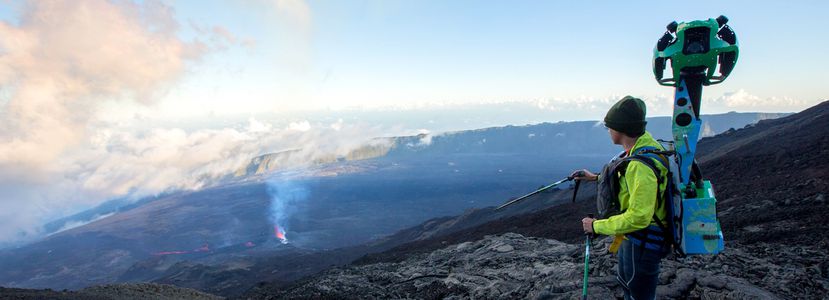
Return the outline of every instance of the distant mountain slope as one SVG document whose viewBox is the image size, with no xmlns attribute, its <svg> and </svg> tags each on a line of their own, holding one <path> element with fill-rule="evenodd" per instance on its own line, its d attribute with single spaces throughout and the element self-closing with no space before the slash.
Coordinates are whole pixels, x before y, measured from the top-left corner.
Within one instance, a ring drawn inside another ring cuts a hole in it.
<svg viewBox="0 0 829 300">
<path fill-rule="evenodd" d="M 586 156 L 605 155 L 613 151 L 615 146 L 607 142 L 607 130 L 595 121 L 576 121 L 572 122 L 544 123 L 531 125 L 495 127 L 482 129 L 412 136 L 381 138 L 376 139 L 375 143 L 358 148 L 341 157 L 331 155 L 320 157 L 304 157 L 308 154 L 298 150 L 293 150 L 263 155 L 253 158 L 248 165 L 238 170 L 234 176 L 247 176 L 267 173 L 295 166 L 299 163 L 306 163 L 311 160 L 316 164 L 369 159 L 383 157 L 397 158 L 410 156 L 425 157 L 436 157 L 457 153 L 544 153 L 557 156 L 567 156 L 577 154 Z M 740 128 L 762 120 L 779 118 L 790 114 L 787 113 L 741 113 L 732 112 L 724 114 L 702 115 L 703 136 L 708 136 L 723 132 L 732 128 Z M 648 129 L 655 137 L 670 139 L 670 117 L 648 117 Z"/>
<path fill-rule="evenodd" d="M 704 154 L 700 160 L 703 172 L 711 178 L 717 192 L 719 209 L 728 238 L 747 243 L 816 246 L 829 246 L 829 224 L 825 221 L 829 212 L 829 203 L 826 199 L 829 194 L 829 124 L 829 100 L 794 115 L 774 120 L 761 121 L 757 125 L 703 140 L 699 146 L 699 151 Z M 827 270 L 829 263 L 823 263 L 823 269 Z"/>
<path fill-rule="evenodd" d="M 800 113 L 702 139 L 699 144 L 699 159 L 705 177 L 711 179 L 717 192 L 718 208 L 726 239 L 726 253 L 715 257 L 694 257 L 676 262 L 669 260 L 665 265 L 677 268 L 663 283 L 676 287 L 660 287 L 662 295 L 691 296 L 722 294 L 728 297 L 751 298 L 755 297 L 808 298 L 825 297 L 829 291 L 829 255 L 825 250 L 829 245 L 829 226 L 824 219 L 829 213 L 829 203 L 826 198 L 829 193 L 829 153 L 829 102 L 824 102 Z M 252 297 L 297 296 L 336 295 L 336 286 L 348 291 L 351 278 L 367 278 L 389 295 L 429 295 L 468 297 L 473 294 L 475 286 L 464 279 L 453 280 L 452 269 L 434 271 L 446 275 L 421 277 L 417 284 L 409 283 L 412 276 L 401 275 L 397 280 L 379 278 L 375 282 L 369 274 L 390 264 L 399 271 L 410 268 L 424 258 L 435 259 L 441 249 L 452 252 L 453 245 L 485 242 L 488 235 L 510 232 L 577 243 L 583 238 L 578 221 L 587 213 L 595 210 L 594 195 L 583 195 L 576 204 L 567 203 L 568 194 L 563 191 L 547 197 L 557 198 L 546 202 L 563 204 L 529 213 L 486 222 L 467 227 L 460 225 L 472 212 L 460 217 L 432 220 L 435 224 L 422 227 L 425 232 L 446 223 L 460 230 L 431 235 L 357 260 L 353 266 L 333 270 L 288 287 L 281 285 L 261 285 L 247 294 Z M 558 283 L 561 298 L 574 296 L 577 283 Z M 440 259 L 451 261 L 465 258 L 456 255 Z M 332 290 L 321 290 L 316 287 L 325 282 Z M 547 259 L 566 261 L 568 257 L 554 256 Z M 613 271 L 605 265 L 598 275 Z M 529 288 L 517 297 L 530 297 Z M 599 281 L 599 285 L 613 286 L 612 282 Z M 692 266 L 691 270 L 682 271 L 682 265 Z M 499 276 L 494 284 L 508 280 Z M 424 236 L 410 231 L 407 236 Z M 505 272 L 520 272 L 520 269 L 509 269 Z M 465 271 L 455 276 L 469 276 Z M 701 267 L 708 273 L 698 273 Z M 487 208 L 479 211 L 486 215 Z"/>
</svg>

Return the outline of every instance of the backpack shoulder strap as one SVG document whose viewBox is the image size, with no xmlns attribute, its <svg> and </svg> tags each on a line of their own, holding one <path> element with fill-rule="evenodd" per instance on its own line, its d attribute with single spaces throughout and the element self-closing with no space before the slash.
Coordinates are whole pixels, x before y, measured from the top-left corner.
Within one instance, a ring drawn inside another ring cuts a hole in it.
<svg viewBox="0 0 829 300">
<path fill-rule="evenodd" d="M 666 195 L 663 193 L 668 189 L 667 185 L 664 191 L 660 192 L 660 187 L 663 181 L 662 173 L 656 166 L 655 162 L 651 159 L 650 155 L 637 154 L 637 155 L 626 157 L 626 159 L 630 160 L 634 160 L 642 163 L 651 169 L 657 179 L 656 198 L 656 209 L 661 208 L 666 199 Z M 655 213 L 653 216 L 658 225 L 661 227 L 662 223 L 657 217 Z M 660 161 L 662 160 L 656 159 Z"/>
<path fill-rule="evenodd" d="M 656 168 L 653 161 L 654 159 L 660 162 L 666 169 L 666 179 L 668 182 L 664 193 L 659 193 L 659 188 L 657 188 L 657 209 L 664 203 L 662 202 L 667 202 L 670 196 L 668 195 L 671 183 L 671 173 L 670 162 L 668 156 L 675 155 L 676 153 L 672 151 L 666 151 L 658 149 L 655 147 L 641 147 L 635 156 L 639 157 L 637 160 L 648 166 L 654 173 L 657 177 L 658 185 L 660 185 L 662 179 L 660 176 L 661 172 Z M 685 256 L 684 252 L 682 252 L 678 241 L 672 238 L 673 233 L 671 228 L 668 227 L 669 224 L 665 222 L 667 220 L 661 220 L 654 212 L 653 219 L 662 232 L 663 238 L 670 243 L 680 256 L 681 257 Z"/>
<path fill-rule="evenodd" d="M 624 158 L 625 161 L 637 161 L 642 163 L 652 170 L 657 179 L 658 184 L 661 184 L 662 180 L 661 171 L 657 169 L 655 164 L 652 160 L 647 157 L 643 155 L 635 155 L 633 156 L 629 156 Z M 625 168 L 619 171 L 623 174 L 626 172 L 626 165 Z"/>
</svg>

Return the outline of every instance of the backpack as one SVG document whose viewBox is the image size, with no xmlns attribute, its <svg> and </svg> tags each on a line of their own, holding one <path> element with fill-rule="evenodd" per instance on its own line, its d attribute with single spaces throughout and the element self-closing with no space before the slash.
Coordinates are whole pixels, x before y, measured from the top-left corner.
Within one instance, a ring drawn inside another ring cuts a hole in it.
<svg viewBox="0 0 829 300">
<path fill-rule="evenodd" d="M 681 190 L 682 182 L 679 176 L 679 167 L 678 156 L 674 150 L 666 151 L 653 147 L 642 147 L 633 155 L 622 157 L 623 153 L 614 157 L 603 169 L 598 183 L 597 204 L 599 220 L 622 213 L 618 197 L 620 189 L 619 174 L 624 174 L 630 161 L 639 161 L 651 169 L 657 177 L 657 197 L 656 210 L 666 205 L 666 220 L 661 220 L 654 214 L 653 219 L 660 229 L 658 234 L 662 235 L 662 240 L 667 242 L 671 247 L 676 255 L 680 257 L 697 254 L 716 254 L 723 250 L 723 236 L 717 218 L 715 201 L 711 192 L 710 198 L 700 197 L 686 198 Z M 662 164 L 668 172 L 663 177 L 654 160 Z M 714 224 L 713 228 L 700 229 L 702 223 Z M 701 178 L 695 162 L 692 167 L 697 178 Z M 706 181 L 700 185 L 713 192 L 710 186 L 710 182 Z M 666 186 L 661 192 L 659 188 L 664 180 L 668 180 Z M 693 230 L 687 232 L 686 228 Z"/>
</svg>

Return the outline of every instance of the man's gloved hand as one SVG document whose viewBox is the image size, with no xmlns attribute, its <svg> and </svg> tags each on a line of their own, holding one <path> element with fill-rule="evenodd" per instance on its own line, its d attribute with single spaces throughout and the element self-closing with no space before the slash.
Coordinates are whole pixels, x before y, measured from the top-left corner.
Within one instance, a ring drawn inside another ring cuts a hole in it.
<svg viewBox="0 0 829 300">
<path fill-rule="evenodd" d="M 583 170 L 576 170 L 569 176 L 576 180 L 580 180 L 595 181 L 599 178 L 598 177 L 597 175 L 585 169 L 581 169 Z"/>
<path fill-rule="evenodd" d="M 585 233 L 593 234 L 594 232 L 593 227 L 593 223 L 595 220 L 595 219 L 588 217 L 584 218 L 582 220 L 583 229 Z"/>
</svg>

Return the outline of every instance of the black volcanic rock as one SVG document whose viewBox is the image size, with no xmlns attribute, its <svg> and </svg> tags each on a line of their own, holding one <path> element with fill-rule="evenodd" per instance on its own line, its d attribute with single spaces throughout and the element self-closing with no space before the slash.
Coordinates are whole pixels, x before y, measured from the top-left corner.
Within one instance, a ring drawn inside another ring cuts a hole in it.
<svg viewBox="0 0 829 300">
<path fill-rule="evenodd" d="M 103 300 L 129 299 L 144 300 L 166 300 L 183 299 L 206 300 L 219 300 L 224 298 L 190 289 L 178 287 L 171 285 L 144 283 L 136 284 L 120 284 L 96 286 L 76 291 L 62 290 L 64 291 L 26 289 L 6 288 L 0 287 L 0 299 L 7 299 L 30 300 L 41 299 L 59 300 L 68 299 Z"/>
<path fill-rule="evenodd" d="M 779 119 L 762 121 L 755 125 L 730 133 L 701 140 L 699 146 L 701 167 L 706 177 L 710 177 L 718 196 L 718 206 L 727 238 L 751 244 L 758 243 L 769 243 L 815 245 L 829 245 L 829 224 L 824 220 L 829 213 L 829 208 L 824 200 L 829 191 L 829 100 L 795 115 Z"/>
<path fill-rule="evenodd" d="M 287 289 L 273 290 L 255 289 L 248 295 L 248 299 L 484 299 L 531 299 L 543 294 L 550 299 L 572 299 L 580 297 L 583 272 L 583 245 L 564 243 L 548 239 L 528 237 L 512 233 L 488 236 L 480 240 L 453 245 L 425 254 L 415 255 L 398 263 L 381 263 L 332 269 L 310 280 L 306 280 Z M 663 264 L 656 298 L 752 299 L 779 299 L 776 295 L 744 278 L 738 270 L 782 269 L 779 273 L 748 275 L 751 279 L 768 281 L 780 289 L 788 284 L 782 279 L 797 275 L 781 266 L 747 255 L 738 249 L 715 257 L 697 257 L 684 260 L 668 260 Z M 588 293 L 592 299 L 607 299 L 621 297 L 622 291 L 615 279 L 615 259 L 605 251 L 610 239 L 597 241 L 597 247 L 591 255 L 590 276 Z"/>
</svg>

